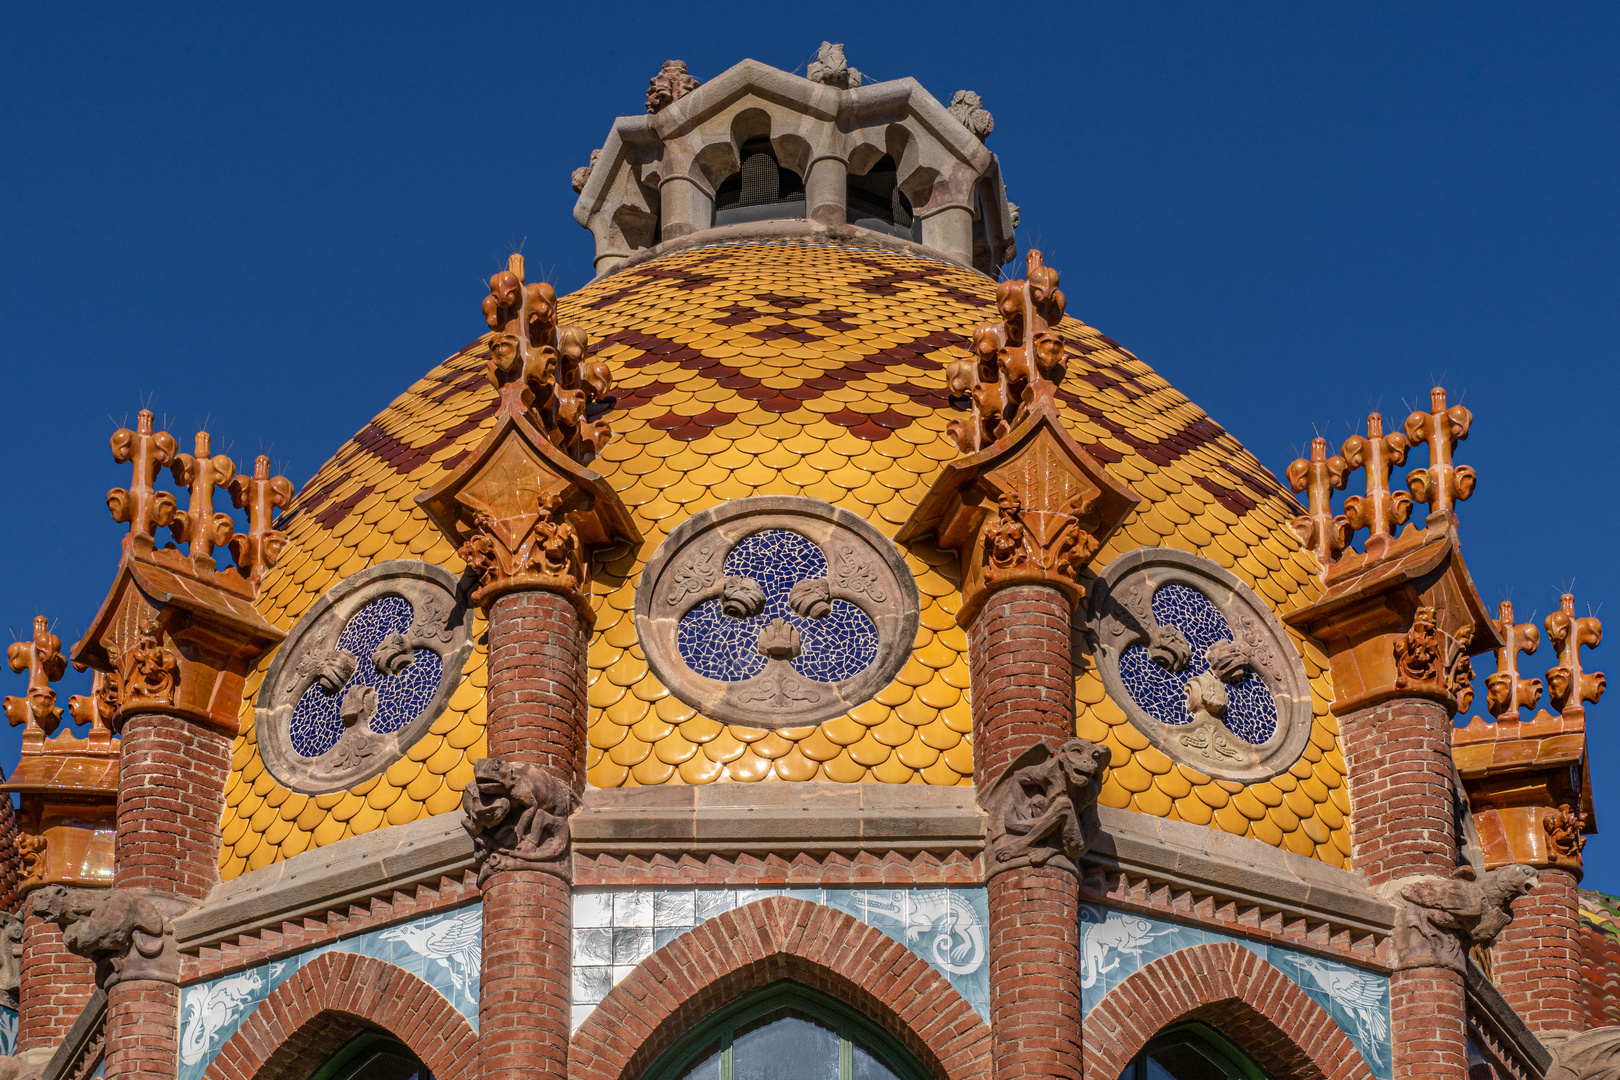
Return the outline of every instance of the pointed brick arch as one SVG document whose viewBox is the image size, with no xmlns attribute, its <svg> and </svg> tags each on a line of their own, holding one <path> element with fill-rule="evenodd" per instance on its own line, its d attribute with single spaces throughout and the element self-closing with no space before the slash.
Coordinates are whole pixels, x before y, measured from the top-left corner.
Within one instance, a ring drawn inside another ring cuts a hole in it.
<svg viewBox="0 0 1620 1080">
<path fill-rule="evenodd" d="M 1111 991 L 1089 1014 L 1083 1024 L 1085 1080 L 1117 1080 L 1127 1063 L 1162 1029 L 1179 1021 L 1201 1020 L 1227 1035 L 1273 1075 L 1306 1080 L 1372 1080 L 1373 1074 L 1363 1057 L 1332 1017 L 1283 973 L 1251 951 L 1234 943 L 1188 947 L 1148 964 Z"/>
<path fill-rule="evenodd" d="M 976 1011 L 924 960 L 880 931 L 834 909 L 795 898 L 770 897 L 716 917 L 654 952 L 608 994 L 574 1034 L 570 1049 L 570 1080 L 636 1080 L 678 1036 L 715 1010 L 747 992 L 786 978 L 814 987 L 853 1006 L 895 1036 L 935 1076 L 945 1080 L 989 1080 L 990 1030 Z"/>
<path fill-rule="evenodd" d="M 416 1053 L 439 1080 L 469 1080 L 477 1074 L 477 1036 L 466 1019 L 436 989 L 415 975 L 384 961 L 351 953 L 331 952 L 316 958 L 278 986 L 246 1019 L 209 1065 L 202 1080 L 303 1080 L 330 1055 L 363 1030 L 386 1030 Z"/>
</svg>

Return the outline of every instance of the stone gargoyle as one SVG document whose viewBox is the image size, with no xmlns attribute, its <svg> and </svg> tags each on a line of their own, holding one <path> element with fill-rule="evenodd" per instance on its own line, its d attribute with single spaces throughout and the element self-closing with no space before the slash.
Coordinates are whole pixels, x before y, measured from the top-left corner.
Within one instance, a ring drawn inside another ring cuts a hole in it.
<svg viewBox="0 0 1620 1080">
<path fill-rule="evenodd" d="M 1545 1080 L 1613 1080 L 1620 1075 L 1620 1026 L 1606 1026 L 1571 1035 L 1560 1040 L 1543 1037 L 1552 1054 L 1553 1065 L 1545 1074 Z"/>
<path fill-rule="evenodd" d="M 1511 865 L 1479 873 L 1472 866 L 1460 866 L 1449 879 L 1429 876 L 1402 879 L 1390 884 L 1398 910 L 1394 938 L 1397 970 L 1425 967 L 1441 967 L 1464 972 L 1468 950 L 1475 945 L 1488 946 L 1512 919 L 1511 902 L 1529 892 L 1537 884 L 1537 872 L 1529 866 Z"/>
<path fill-rule="evenodd" d="M 1111 750 L 1074 737 L 1055 748 L 1045 739 L 1028 748 L 985 788 L 979 800 L 989 817 L 986 850 L 986 876 L 1021 867 L 1051 866 L 1078 873 L 1078 864 L 1100 828 L 1096 807 L 1102 772 L 1111 761 Z"/>
<path fill-rule="evenodd" d="M 175 982 L 179 975 L 179 958 L 169 927 L 171 920 L 191 909 L 191 901 L 146 889 L 88 889 L 52 885 L 32 893 L 31 913 L 60 927 L 67 950 L 96 964 L 96 984 L 105 990 L 123 980 L 142 979 Z"/>
<path fill-rule="evenodd" d="M 573 789 L 550 775 L 537 765 L 496 756 L 480 759 L 474 765 L 474 782 L 463 790 L 463 825 L 473 839 L 481 886 L 492 873 L 505 870 L 542 870 L 571 880 L 571 840 L 569 819 L 581 803 Z"/>
</svg>

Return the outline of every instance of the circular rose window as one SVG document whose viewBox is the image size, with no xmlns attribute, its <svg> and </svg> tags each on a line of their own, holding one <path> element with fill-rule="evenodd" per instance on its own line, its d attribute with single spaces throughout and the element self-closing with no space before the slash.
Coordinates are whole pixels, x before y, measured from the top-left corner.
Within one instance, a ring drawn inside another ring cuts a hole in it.
<svg viewBox="0 0 1620 1080">
<path fill-rule="evenodd" d="M 273 776 L 293 790 L 313 794 L 345 789 L 385 770 L 427 731 L 454 691 L 471 647 L 472 611 L 455 575 L 430 564 L 405 560 L 380 563 L 337 584 L 296 624 L 272 662 L 256 702 L 256 736 L 262 758 Z"/>
<path fill-rule="evenodd" d="M 1098 577 L 1089 602 L 1088 627 L 1105 688 L 1133 725 L 1170 757 L 1211 776 L 1248 783 L 1264 780 L 1290 769 L 1306 747 L 1312 722 L 1310 690 L 1303 664 L 1286 633 L 1263 602 L 1223 567 L 1188 553 L 1167 547 L 1135 550 L 1111 562 Z"/>
<path fill-rule="evenodd" d="M 651 669 L 674 695 L 713 719 L 763 728 L 804 725 L 839 716 L 872 697 L 893 679 L 908 658 L 917 631 L 919 606 L 916 585 L 897 548 L 862 519 L 819 500 L 799 497 L 760 497 L 735 500 L 693 516 L 671 532 L 645 569 L 636 592 L 637 632 Z"/>
</svg>

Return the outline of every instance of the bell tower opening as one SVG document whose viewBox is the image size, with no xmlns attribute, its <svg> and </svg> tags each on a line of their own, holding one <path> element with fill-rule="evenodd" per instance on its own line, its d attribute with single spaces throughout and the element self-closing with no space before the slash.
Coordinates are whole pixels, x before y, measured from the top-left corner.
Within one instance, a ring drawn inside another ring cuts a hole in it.
<svg viewBox="0 0 1620 1080">
<path fill-rule="evenodd" d="M 920 222 L 915 218 L 910 200 L 898 186 L 898 166 L 892 155 L 884 155 L 865 174 L 848 176 L 846 191 L 846 222 L 871 230 L 917 241 L 921 240 Z"/>
<path fill-rule="evenodd" d="M 714 222 L 716 226 L 778 219 L 801 219 L 805 217 L 805 188 L 802 176 L 780 164 L 770 138 L 762 136 L 749 139 L 741 145 L 741 169 L 727 178 L 716 188 Z"/>
</svg>

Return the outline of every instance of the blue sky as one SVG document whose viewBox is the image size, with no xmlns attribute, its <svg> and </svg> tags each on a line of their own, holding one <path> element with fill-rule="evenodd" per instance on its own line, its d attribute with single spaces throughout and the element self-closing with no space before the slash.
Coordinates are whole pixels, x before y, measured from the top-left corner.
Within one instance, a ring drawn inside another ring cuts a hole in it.
<svg viewBox="0 0 1620 1080">
<path fill-rule="evenodd" d="M 1079 4 L 1016 8 L 952 4 L 668 5 L 457 7 L 403 2 L 384 5 L 10 5 L 0 21 L 0 359 L 7 381 L 0 624 L 23 636 L 36 612 L 50 615 L 64 640 L 79 636 L 107 588 L 119 538 L 101 493 L 129 479 L 107 451 L 109 433 L 148 403 L 183 441 L 203 422 L 241 466 L 262 451 L 298 485 L 416 376 L 478 334 L 481 281 L 515 244 L 565 292 L 590 276 L 590 237 L 572 221 L 569 174 L 603 140 L 614 117 L 639 111 L 647 79 L 671 56 L 705 80 L 745 57 L 800 71 L 823 38 L 845 41 L 850 61 L 874 80 L 912 75 L 942 100 L 961 87 L 980 91 L 997 121 L 991 141 L 1023 220 L 1020 238 L 1062 271 L 1071 310 L 1143 357 L 1280 473 L 1319 430 L 1336 445 L 1374 408 L 1399 421 L 1439 378 L 1475 413 L 1474 434 L 1458 453 L 1481 477 L 1461 515 L 1464 550 L 1481 594 L 1540 621 L 1572 584 L 1580 612 L 1620 613 L 1613 466 L 1620 170 L 1620 9 L 1610 5 Z M 1615 824 L 1588 847 L 1588 884 L 1620 893 L 1620 737 L 1597 705 L 1591 739 L 1600 820 Z M 15 762 L 16 731 L 0 733 L 0 762 Z M 1547 645 L 1525 663 L 1538 674 L 1555 662 Z"/>
</svg>

